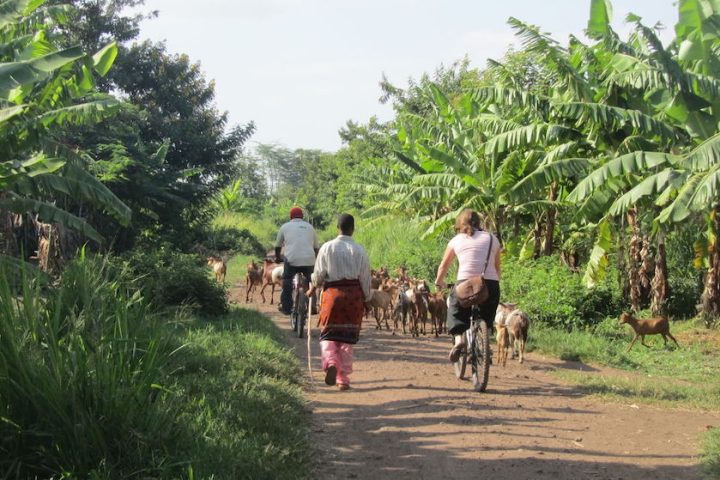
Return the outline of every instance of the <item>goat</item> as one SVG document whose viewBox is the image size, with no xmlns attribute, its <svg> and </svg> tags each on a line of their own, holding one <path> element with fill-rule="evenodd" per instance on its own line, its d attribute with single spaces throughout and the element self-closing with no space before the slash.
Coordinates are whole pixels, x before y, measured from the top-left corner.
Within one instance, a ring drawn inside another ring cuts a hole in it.
<svg viewBox="0 0 720 480">
<path fill-rule="evenodd" d="M 428 308 L 430 315 L 431 328 L 434 330 L 435 337 L 438 337 L 439 333 L 443 333 L 443 326 L 445 323 L 447 315 L 447 304 L 445 295 L 441 292 L 437 292 L 429 295 L 428 304 Z"/>
<path fill-rule="evenodd" d="M 527 314 L 518 308 L 515 304 L 505 303 L 499 303 L 496 313 L 495 323 L 498 328 L 502 325 L 506 326 L 509 334 L 509 343 L 512 347 L 512 358 L 515 358 L 516 350 L 519 357 L 519 363 L 524 363 L 524 356 L 525 346 L 527 341 L 530 322 Z"/>
<path fill-rule="evenodd" d="M 398 326 L 398 321 L 401 320 L 402 324 L 403 334 L 406 334 L 406 323 L 408 314 L 412 315 L 412 303 L 408 295 L 409 289 L 408 284 L 402 283 L 398 286 L 397 295 L 393 310 L 393 320 L 394 324 L 393 331 L 394 336 Z"/>
<path fill-rule="evenodd" d="M 496 339 L 497 345 L 496 344 L 497 352 L 497 364 L 505 367 L 507 360 L 507 351 L 510 345 L 508 329 L 506 325 L 499 324 L 497 327 Z"/>
<path fill-rule="evenodd" d="M 258 285 L 262 284 L 262 274 L 259 269 L 255 262 L 252 259 L 247 266 L 246 283 L 246 304 L 251 300 L 251 294 L 256 290 Z"/>
<path fill-rule="evenodd" d="M 284 268 L 282 265 L 278 266 L 272 258 L 266 257 L 263 261 L 262 286 L 260 293 L 264 304 L 266 300 L 264 294 L 265 288 L 271 286 L 270 303 L 272 306 L 274 299 L 274 294 L 275 286 L 278 285 L 282 288 L 282 276 Z"/>
<path fill-rule="evenodd" d="M 429 289 L 426 282 L 423 280 L 414 280 L 411 284 L 411 294 L 410 298 L 413 303 L 413 317 L 414 335 L 419 337 L 420 329 L 420 322 L 422 322 L 422 334 L 426 335 L 426 323 L 428 318 L 429 302 Z"/>
<path fill-rule="evenodd" d="M 227 266 L 225 261 L 221 257 L 209 256 L 207 259 L 207 264 L 211 266 L 213 271 L 215 275 L 216 281 L 223 284 L 225 283 L 225 278 L 227 270 Z"/>
<path fill-rule="evenodd" d="M 638 319 L 634 317 L 629 313 L 623 312 L 619 319 L 619 324 L 628 324 L 633 328 L 635 335 L 626 351 L 630 351 L 637 339 L 641 337 L 641 344 L 648 347 L 644 342 L 645 335 L 660 334 L 663 338 L 666 346 L 668 341 L 667 337 L 673 340 L 679 349 L 678 341 L 671 335 L 669 328 L 669 323 L 668 318 L 664 316 L 646 319 Z"/>
<path fill-rule="evenodd" d="M 377 325 L 376 329 L 381 329 L 381 320 L 385 320 L 386 329 L 389 330 L 389 326 L 387 318 L 387 311 L 391 303 L 391 298 L 389 293 L 381 289 L 381 290 L 372 289 L 371 291 L 372 295 L 370 300 L 369 305 L 373 310 Z"/>
</svg>

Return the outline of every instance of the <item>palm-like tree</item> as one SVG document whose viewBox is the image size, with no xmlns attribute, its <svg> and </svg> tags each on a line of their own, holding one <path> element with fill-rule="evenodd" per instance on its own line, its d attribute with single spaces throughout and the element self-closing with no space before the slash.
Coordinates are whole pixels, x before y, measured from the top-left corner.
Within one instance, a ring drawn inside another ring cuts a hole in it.
<svg viewBox="0 0 720 480">
<path fill-rule="evenodd" d="M 66 226 L 100 243 L 103 238 L 83 219 L 63 208 L 64 202 L 84 203 L 104 210 L 122 222 L 129 222 L 130 210 L 86 169 L 92 160 L 83 152 L 58 142 L 55 132 L 65 124 L 81 125 L 106 118 L 114 112 L 119 104 L 114 98 L 93 94 L 95 77 L 105 75 L 115 59 L 117 48 L 112 43 L 93 55 L 87 55 L 78 47 L 57 50 L 52 41 L 52 25 L 63 20 L 65 9 L 61 7 L 43 7 L 43 1 L 9 0 L 2 4 L 0 21 L 0 135 L 0 206 L 4 211 L 19 214 L 33 212 L 44 222 Z"/>
</svg>

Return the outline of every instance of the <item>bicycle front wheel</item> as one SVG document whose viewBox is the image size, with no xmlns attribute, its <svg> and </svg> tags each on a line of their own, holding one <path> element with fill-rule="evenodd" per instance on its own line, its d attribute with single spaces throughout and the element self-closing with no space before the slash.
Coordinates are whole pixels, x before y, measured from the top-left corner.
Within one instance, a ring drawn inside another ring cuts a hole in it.
<svg viewBox="0 0 720 480">
<path fill-rule="evenodd" d="M 466 347 L 465 349 L 464 347 L 457 361 L 453 363 L 455 374 L 457 378 L 462 380 L 464 377 L 466 369 L 467 361 L 468 356 Z"/>
<path fill-rule="evenodd" d="M 490 357 L 489 334 L 486 321 L 481 320 L 476 328 L 474 337 L 471 343 L 471 353 L 472 379 L 475 392 L 483 392 L 486 390 L 489 378 Z"/>
</svg>

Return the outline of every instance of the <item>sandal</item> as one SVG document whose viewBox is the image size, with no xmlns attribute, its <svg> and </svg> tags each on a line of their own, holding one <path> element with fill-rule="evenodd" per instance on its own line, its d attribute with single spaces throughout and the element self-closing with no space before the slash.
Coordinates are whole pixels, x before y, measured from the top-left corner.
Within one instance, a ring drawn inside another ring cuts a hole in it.
<svg viewBox="0 0 720 480">
<path fill-rule="evenodd" d="M 325 381 L 326 385 L 331 386 L 335 385 L 336 383 L 337 369 L 335 365 L 331 365 L 327 368 L 326 372 Z"/>
</svg>

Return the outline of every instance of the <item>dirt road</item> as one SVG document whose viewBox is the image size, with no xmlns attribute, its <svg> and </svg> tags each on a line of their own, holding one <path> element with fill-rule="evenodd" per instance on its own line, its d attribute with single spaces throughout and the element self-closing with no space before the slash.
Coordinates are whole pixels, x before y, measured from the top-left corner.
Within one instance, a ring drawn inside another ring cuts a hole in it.
<svg viewBox="0 0 720 480">
<path fill-rule="evenodd" d="M 524 365 L 511 361 L 506 368 L 492 366 L 488 392 L 480 394 L 472 391 L 470 382 L 456 380 L 446 359 L 450 344 L 448 337 L 412 339 L 408 336 L 392 336 L 390 332 L 375 330 L 373 321 L 367 323 L 355 352 L 355 373 L 351 376 L 352 388 L 345 392 L 324 385 L 319 363 L 319 348 L 316 340 L 312 342 L 314 387 L 308 384 L 308 397 L 313 423 L 313 442 L 316 447 L 317 465 L 312 478 L 325 479 L 546 479 L 565 480 L 594 479 L 703 479 L 697 464 L 698 440 L 708 425 L 720 426 L 720 415 L 699 412 L 658 409 L 641 405 L 604 403 L 588 397 L 550 375 L 550 371 L 568 368 L 574 369 L 590 367 L 529 354 Z M 251 305 L 269 316 L 284 331 L 306 370 L 306 339 L 291 338 L 288 318 L 279 314 L 274 306 Z"/>
</svg>

